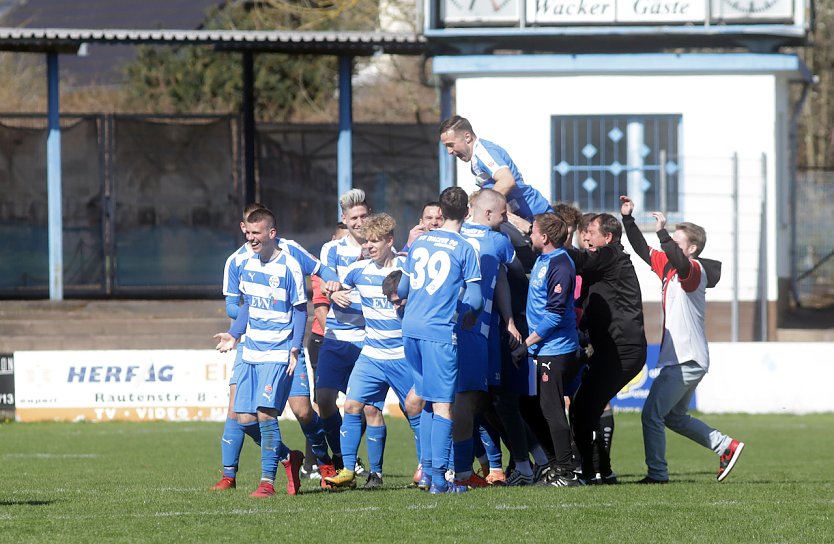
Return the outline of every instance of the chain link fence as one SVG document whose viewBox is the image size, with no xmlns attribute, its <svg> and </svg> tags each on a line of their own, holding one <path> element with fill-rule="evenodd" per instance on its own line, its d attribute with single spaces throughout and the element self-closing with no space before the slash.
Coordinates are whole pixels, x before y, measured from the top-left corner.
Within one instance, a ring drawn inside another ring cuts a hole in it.
<svg viewBox="0 0 834 544">
<path fill-rule="evenodd" d="M 227 256 L 244 242 L 238 226 L 244 202 L 241 124 L 238 116 L 157 116 L 91 115 L 62 117 L 62 169 L 64 290 L 68 296 L 158 297 L 163 296 L 216 296 L 220 291 L 223 265 Z M 46 118 L 38 115 L 0 115 L 0 298 L 40 297 L 48 295 L 48 251 L 46 173 Z M 314 252 L 329 238 L 337 221 L 336 162 L 337 125 L 259 125 L 256 131 L 258 155 L 256 178 L 260 202 L 276 211 L 280 236 L 297 240 Z M 353 132 L 353 185 L 366 190 L 370 204 L 400 220 L 396 234 L 401 244 L 418 218 L 423 202 L 437 198 L 437 146 L 434 125 L 355 125 Z"/>
</svg>

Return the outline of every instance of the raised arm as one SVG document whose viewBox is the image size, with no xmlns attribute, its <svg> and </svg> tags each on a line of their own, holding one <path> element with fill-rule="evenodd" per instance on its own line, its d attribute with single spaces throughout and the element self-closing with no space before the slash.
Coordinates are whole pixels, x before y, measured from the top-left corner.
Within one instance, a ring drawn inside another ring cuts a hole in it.
<svg viewBox="0 0 834 544">
<path fill-rule="evenodd" d="M 629 242 L 637 255 L 647 264 L 651 265 L 651 251 L 634 219 L 632 214 L 634 207 L 633 201 L 628 196 L 620 195 L 621 206 L 622 222 Z"/>
</svg>

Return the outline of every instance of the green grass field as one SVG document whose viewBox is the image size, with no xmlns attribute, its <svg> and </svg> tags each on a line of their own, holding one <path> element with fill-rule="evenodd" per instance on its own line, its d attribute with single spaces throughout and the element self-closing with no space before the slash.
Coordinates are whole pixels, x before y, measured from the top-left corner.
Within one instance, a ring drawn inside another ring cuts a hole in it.
<svg viewBox="0 0 834 544">
<path fill-rule="evenodd" d="M 273 499 L 252 499 L 247 494 L 257 486 L 259 451 L 248 441 L 244 450 L 236 491 L 210 492 L 206 489 L 219 478 L 219 423 L 0 424 L 0 542 L 260 542 L 540 542 L 754 542 L 759 543 L 834 542 L 834 414 L 801 416 L 708 415 L 703 419 L 748 444 L 733 474 L 720 485 L 714 479 L 718 456 L 683 438 L 669 436 L 670 486 L 639 486 L 632 483 L 644 475 L 639 414 L 617 414 L 613 458 L 622 485 L 575 488 L 500 488 L 477 490 L 461 495 L 433 496 L 407 486 L 415 466 L 413 444 L 404 420 L 390 419 L 384 491 L 322 492 L 314 482 L 304 481 L 302 496 L 289 497 L 281 493 Z M 296 422 L 281 422 L 286 441 L 292 446 L 301 444 L 301 433 Z M 280 467 L 276 488 L 283 490 L 285 484 Z"/>
</svg>

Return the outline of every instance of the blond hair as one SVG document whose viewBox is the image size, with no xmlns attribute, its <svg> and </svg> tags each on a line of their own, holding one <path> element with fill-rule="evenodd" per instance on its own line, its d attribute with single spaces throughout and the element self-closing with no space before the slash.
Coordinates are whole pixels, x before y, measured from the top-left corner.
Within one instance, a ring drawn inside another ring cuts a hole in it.
<svg viewBox="0 0 834 544">
<path fill-rule="evenodd" d="M 379 213 L 371 216 L 366 219 L 362 227 L 362 233 L 365 239 L 371 241 L 378 241 L 393 235 L 396 224 L 395 220 L 389 215 L 385 213 Z"/>
</svg>

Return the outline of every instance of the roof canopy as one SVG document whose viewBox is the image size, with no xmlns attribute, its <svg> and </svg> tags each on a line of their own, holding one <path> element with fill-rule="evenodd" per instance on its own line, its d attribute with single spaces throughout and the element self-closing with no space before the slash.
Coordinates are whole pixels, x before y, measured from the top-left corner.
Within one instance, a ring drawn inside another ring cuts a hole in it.
<svg viewBox="0 0 834 544">
<path fill-rule="evenodd" d="M 233 30 L 163 30 L 117 29 L 19 28 L 0 27 L 0 50 L 27 52 L 45 52 L 76 53 L 83 43 L 93 43 L 117 45 L 141 44 L 178 46 L 199 45 L 212 46 L 218 49 L 263 52 L 296 53 L 365 56 L 377 54 L 421 55 L 427 50 L 425 37 L 411 33 L 364 32 L 354 31 L 255 31 Z"/>
</svg>

